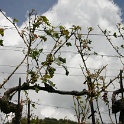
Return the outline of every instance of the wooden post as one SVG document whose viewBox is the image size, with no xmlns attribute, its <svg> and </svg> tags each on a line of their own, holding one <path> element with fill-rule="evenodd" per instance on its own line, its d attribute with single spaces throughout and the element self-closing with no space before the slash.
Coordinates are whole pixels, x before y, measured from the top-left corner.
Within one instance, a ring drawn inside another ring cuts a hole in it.
<svg viewBox="0 0 124 124">
<path fill-rule="evenodd" d="M 90 114 L 89 119 L 90 117 L 91 116 L 92 116 L 92 124 L 95 124 L 95 113 L 93 104 L 92 95 L 89 102 L 91 110 L 91 115 Z M 87 77 L 87 80 L 89 84 L 89 87 L 88 87 L 90 91 L 93 90 L 92 87 L 92 82 L 90 77 Z"/>
<path fill-rule="evenodd" d="M 30 100 L 28 100 L 28 118 L 27 119 L 28 123 L 26 124 L 30 124 Z"/>
<path fill-rule="evenodd" d="M 95 112 L 97 111 L 94 111 L 93 101 L 91 99 L 90 103 L 91 111 L 92 120 L 92 124 L 95 124 Z"/>
<path fill-rule="evenodd" d="M 123 93 L 123 87 L 122 76 L 123 70 L 120 70 L 120 87 L 122 96 L 122 100 L 124 98 Z"/>
<path fill-rule="evenodd" d="M 21 120 L 20 115 L 20 98 L 21 86 L 21 78 L 19 78 L 19 83 L 18 96 L 18 107 L 17 105 L 18 109 L 17 107 L 17 113 L 16 124 L 20 124 L 20 118 Z"/>
<path fill-rule="evenodd" d="M 122 76 L 123 70 L 120 70 L 120 87 L 122 96 L 122 100 L 124 100 L 123 91 L 123 87 Z M 120 111 L 119 122 L 121 122 L 123 124 L 124 124 L 124 110 L 122 110 Z"/>
</svg>

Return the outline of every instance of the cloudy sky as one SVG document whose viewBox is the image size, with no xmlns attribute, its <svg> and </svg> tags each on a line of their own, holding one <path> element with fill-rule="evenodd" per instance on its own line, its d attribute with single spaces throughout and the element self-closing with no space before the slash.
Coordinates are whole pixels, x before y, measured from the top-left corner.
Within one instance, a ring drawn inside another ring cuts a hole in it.
<svg viewBox="0 0 124 124">
<path fill-rule="evenodd" d="M 40 16 L 42 14 L 48 17 L 51 23 L 56 26 L 60 24 L 67 26 L 65 27 L 70 27 L 73 25 L 80 25 L 83 29 L 83 33 L 87 33 L 87 27 L 93 27 L 95 33 L 101 33 L 97 25 L 99 25 L 103 29 L 107 28 L 113 32 L 117 30 L 115 24 L 122 22 L 123 24 L 124 14 L 123 15 L 124 7 L 124 1 L 120 0 L 77 0 L 62 0 L 42 0 L 42 2 L 39 0 L 36 1 L 32 0 L 23 1 L 25 0 L 17 1 L 11 0 L 11 7 L 7 0 L 3 0 L 5 1 L 1 1 L 0 8 L 5 12 L 7 16 L 11 18 L 15 18 L 19 20 L 18 26 L 22 28 L 26 22 L 27 18 L 27 14 L 30 10 L 35 9 Z M 45 92 L 41 92 L 37 94 L 30 92 L 31 99 L 37 102 L 40 98 L 38 109 L 34 110 L 35 114 L 39 115 L 41 117 L 48 117 L 63 118 L 67 117 L 69 119 L 76 120 L 73 109 L 70 107 L 73 106 L 72 96 L 63 96 L 55 94 L 49 94 Z M 113 78 L 119 73 L 119 69 L 122 69 L 123 66 L 118 58 L 110 57 L 117 55 L 110 45 L 104 37 L 91 36 L 90 38 L 92 39 L 94 49 L 101 55 L 108 55 L 106 56 L 93 56 L 87 60 L 87 64 L 88 68 L 96 69 L 108 64 L 107 73 L 102 73 L 107 75 L 108 79 Z M 5 32 L 5 36 L 3 39 L 5 40 L 4 45 L 7 47 L 1 47 L 0 50 L 1 55 L 0 68 L 0 81 L 2 82 L 4 78 L 6 78 L 13 69 L 12 65 L 17 65 L 24 57 L 22 53 L 23 48 L 22 47 L 23 45 L 20 38 L 15 30 L 7 29 Z M 79 69 L 81 62 L 80 55 L 70 53 L 66 54 L 67 60 L 67 67 L 77 67 L 75 68 L 69 68 L 70 76 L 66 77 L 67 76 L 57 75 L 52 79 L 56 84 L 57 88 L 63 90 L 81 90 L 87 86 L 82 85 L 84 79 L 82 76 L 81 70 Z M 18 79 L 21 75 L 22 81 L 25 81 L 25 74 L 24 76 L 25 69 L 23 65 L 14 76 L 10 80 L 6 86 L 7 89 L 11 86 L 16 86 Z M 0 27 L 6 27 L 4 26 L 13 27 L 0 13 Z M 101 107 L 101 111 L 103 112 L 103 116 L 105 123 L 110 120 L 107 118 L 106 108 Z M 119 45 L 122 40 L 121 38 L 119 42 L 113 38 L 114 45 Z M 62 72 L 60 74 L 64 74 L 63 70 L 57 70 Z M 50 42 L 45 48 L 49 48 Z M 70 49 L 73 53 L 74 48 Z M 24 95 L 22 92 L 22 96 Z"/>
</svg>

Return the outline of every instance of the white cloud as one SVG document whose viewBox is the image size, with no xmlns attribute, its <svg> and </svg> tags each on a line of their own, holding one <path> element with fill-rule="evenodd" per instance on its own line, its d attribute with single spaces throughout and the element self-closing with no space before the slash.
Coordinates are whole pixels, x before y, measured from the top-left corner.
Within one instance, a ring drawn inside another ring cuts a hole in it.
<svg viewBox="0 0 124 124">
<path fill-rule="evenodd" d="M 79 0 L 78 2 L 75 0 L 73 2 L 70 0 L 67 1 L 63 0 L 58 0 L 58 4 L 53 7 L 52 10 L 49 11 L 44 14 L 49 18 L 51 22 L 55 24 L 55 25 L 60 23 L 63 24 L 75 24 L 80 25 L 84 28 L 89 26 L 93 26 L 93 27 L 98 25 L 99 24 L 103 23 L 105 25 L 103 25 L 104 27 L 114 25 L 116 25 L 114 24 L 121 21 L 120 14 L 121 14 L 120 10 L 113 2 L 106 0 L 91 0 L 93 1 Z"/>
<path fill-rule="evenodd" d="M 41 110 L 41 115 L 44 117 L 54 118 L 59 117 L 56 119 L 69 119 L 75 121 L 76 119 L 73 112 L 73 115 L 72 112 L 67 110 L 63 108 L 56 108 L 48 107 L 46 108 Z M 49 109 L 49 113 L 48 111 Z"/>
<path fill-rule="evenodd" d="M 79 25 L 82 27 L 83 33 L 87 33 L 87 27 L 88 27 L 92 26 L 94 29 L 94 33 L 100 33 L 102 32 L 98 29 L 97 25 L 100 25 L 102 29 L 106 28 L 113 31 L 113 32 L 117 30 L 115 24 L 122 21 L 120 16 L 121 14 L 119 7 L 112 2 L 114 1 L 106 0 L 72 0 L 58 0 L 58 3 L 52 8 L 48 12 L 44 13 L 49 19 L 52 24 L 57 26 L 57 25 L 61 24 L 70 27 L 73 25 Z M 81 75 L 82 73 L 80 69 L 68 69 L 71 71 L 70 74 L 71 76 L 56 75 L 53 79 L 54 82 L 58 88 L 58 89 L 65 90 L 81 90 L 87 87 L 83 85 L 84 79 L 84 77 L 80 76 L 73 76 L 76 75 Z M 61 106 L 65 107 L 74 105 L 73 104 L 72 97 L 70 96 L 63 96 L 59 95 L 40 92 L 37 95 L 33 92 L 29 94 L 34 101 L 37 101 L 37 99 L 41 98 L 41 103 L 46 103 L 50 105 Z M 91 68 L 98 68 L 104 65 L 109 64 L 108 67 L 109 69 L 113 69 L 115 68 L 119 70 L 120 69 L 122 65 L 120 63 L 119 59 L 106 57 L 96 57 L 92 56 L 87 62 L 88 67 Z M 41 109 L 41 112 L 42 116 L 49 117 L 63 118 L 66 116 L 71 119 L 75 120 L 75 118 L 73 118 L 74 113 L 70 110 L 64 111 L 63 112 L 58 109 L 59 110 L 46 106 L 48 107 L 39 107 L 38 105 L 38 109 L 34 112 L 38 115 L 39 115 Z M 104 37 L 93 36 L 89 37 L 93 40 L 93 45 L 99 54 L 107 54 L 114 55 L 116 54 Z M 6 30 L 5 33 L 5 45 L 10 45 L 10 46 L 22 44 L 21 40 L 17 33 L 16 34 L 14 30 Z M 22 58 L 22 53 L 20 54 L 14 51 L 14 52 L 10 51 L 12 52 L 7 53 L 3 56 L 2 56 L 1 61 L 5 64 L 14 64 L 19 62 Z M 75 54 L 70 54 L 66 53 L 68 54 L 64 54 L 67 58 L 67 66 L 80 68 L 80 64 L 82 64 L 81 60 L 79 55 Z M 0 13 L 0 25 L 4 26 L 6 25 L 11 27 L 12 26 Z M 115 71 L 111 70 L 107 73 L 115 76 L 118 72 L 113 72 Z M 13 76 L 12 80 L 15 84 L 17 80 L 17 76 Z M 64 74 L 65 73 L 64 71 L 60 69 L 60 70 L 57 71 Z M 72 51 L 76 48 L 71 48 L 71 52 Z M 24 68 L 22 68 L 21 71 L 24 71 Z M 117 40 L 115 40 L 115 41 L 118 45 Z M 47 45 L 44 47 L 49 48 Z M 22 24 L 21 28 L 24 27 Z M 1 54 L 5 53 L 1 52 Z M 117 65 L 118 63 L 118 67 L 116 67 Z M 9 68 L 8 71 L 10 71 Z"/>
<path fill-rule="evenodd" d="M 115 5 L 113 1 L 105 0 L 78 0 L 80 1 L 74 0 L 58 0 L 58 2 L 52 9 L 45 13 L 44 13 L 49 19 L 52 24 L 57 25 L 61 24 L 67 26 L 65 27 L 70 27 L 73 25 L 79 25 L 83 28 L 83 33 L 87 33 L 87 27 L 93 26 L 91 27 L 95 28 L 93 33 L 101 33 L 100 29 L 96 26 L 99 25 L 103 29 L 107 29 L 113 32 L 117 31 L 115 24 L 121 22 L 121 13 L 120 8 L 116 5 Z M 92 56 L 87 62 L 88 67 L 91 68 L 98 68 L 104 65 L 108 64 L 108 68 L 110 69 L 114 69 L 115 68 L 119 70 L 122 66 L 119 60 L 120 59 L 114 58 L 116 59 L 109 57 L 96 57 Z M 93 45 L 96 51 L 100 54 L 105 55 L 103 54 L 112 55 L 116 55 L 115 51 L 113 49 L 108 42 L 105 37 L 91 36 L 91 38 L 93 41 Z M 84 87 L 86 87 L 82 85 L 83 81 L 83 77 L 82 79 L 82 83 L 81 81 L 78 77 L 74 77 L 64 78 L 60 77 L 58 82 L 57 78 L 54 79 L 57 83 L 59 87 L 67 89 L 69 89 L 64 87 L 69 87 L 70 84 L 74 89 L 79 88 L 79 89 Z M 77 55 L 73 55 L 73 57 L 68 55 L 68 66 L 74 66 L 79 67 L 79 64 L 81 64 L 81 60 L 79 56 Z M 119 71 L 109 70 L 108 73 L 110 76 L 114 76 L 119 73 Z M 72 70 L 71 74 L 81 74 L 81 71 L 77 70 Z M 53 104 L 56 104 L 57 98 L 52 98 L 56 101 L 54 102 L 53 100 Z M 114 40 L 115 40 L 116 45 L 118 44 L 117 40 L 113 39 Z M 70 102 L 67 99 L 66 103 Z M 118 67 L 115 66 L 118 64 Z M 71 50 L 73 51 L 72 47 Z M 58 117 L 57 114 L 56 117 Z"/>
<path fill-rule="evenodd" d="M 0 14 L 0 28 L 4 28 L 4 37 L 3 38 L 5 47 L 6 46 L 12 46 L 17 45 L 22 41 L 20 37 L 14 27 L 12 23 L 8 21 L 11 20 L 12 22 L 12 20 L 9 16 L 8 19 L 10 20 L 7 20 L 5 16 L 1 13 Z M 4 14 L 6 14 L 5 12 Z"/>
</svg>

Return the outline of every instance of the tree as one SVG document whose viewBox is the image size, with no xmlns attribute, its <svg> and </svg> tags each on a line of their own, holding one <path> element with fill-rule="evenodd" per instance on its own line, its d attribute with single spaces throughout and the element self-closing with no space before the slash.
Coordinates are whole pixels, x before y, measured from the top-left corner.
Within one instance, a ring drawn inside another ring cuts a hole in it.
<svg viewBox="0 0 124 124">
<path fill-rule="evenodd" d="M 20 117 L 23 109 L 23 105 L 21 103 L 19 104 L 11 102 L 13 95 L 20 89 L 25 91 L 26 95 L 28 90 L 33 90 L 37 92 L 37 93 L 42 90 L 51 93 L 55 93 L 63 95 L 73 95 L 74 108 L 79 124 L 87 122 L 87 116 L 88 118 L 92 117 L 92 122 L 95 123 L 95 115 L 94 117 L 95 111 L 93 105 L 93 101 L 96 101 L 97 105 L 98 113 L 101 123 L 103 123 L 102 117 L 99 108 L 99 100 L 102 96 L 104 102 L 108 106 L 109 114 L 112 123 L 113 121 L 111 117 L 109 101 L 107 96 L 108 94 L 107 88 L 117 79 L 118 79 L 119 75 L 118 75 L 112 79 L 107 83 L 104 76 L 102 75 L 102 71 L 106 69 L 107 65 L 105 65 L 97 70 L 94 70 L 94 72 L 91 72 L 87 65 L 87 60 L 90 56 L 93 50 L 92 47 L 92 41 L 89 37 L 94 28 L 90 27 L 89 26 L 87 35 L 84 37 L 82 33 L 82 30 L 80 26 L 76 26 L 74 25 L 69 29 L 61 25 L 54 27 L 45 16 L 41 16 L 37 15 L 33 9 L 29 14 L 28 25 L 24 29 L 20 31 L 16 25 L 17 20 L 15 18 L 13 21 L 8 18 L 1 9 L 1 13 L 5 16 L 7 20 L 11 22 L 17 31 L 19 35 L 22 39 L 24 43 L 27 48 L 24 52 L 24 59 L 20 63 L 13 71 L 3 82 L 0 86 L 1 89 L 19 68 L 25 62 L 27 63 L 27 67 L 26 78 L 25 82 L 20 87 L 18 86 L 12 87 L 6 91 L 0 99 L 0 108 L 3 113 L 8 114 L 11 112 L 15 113 L 15 118 L 17 118 L 17 107 L 20 106 L 19 110 L 20 114 L 19 115 Z M 70 49 L 73 45 L 78 52 L 80 56 L 83 64 L 79 65 L 85 80 L 82 82 L 87 85 L 87 89 L 84 88 L 82 91 L 62 91 L 57 89 L 55 84 L 52 79 L 56 73 L 57 69 L 55 66 L 62 67 L 65 71 L 65 75 L 68 76 L 69 74 L 68 68 L 66 66 L 66 58 L 62 55 L 61 50 L 64 47 Z M 110 39 L 110 35 L 106 30 L 104 31 L 99 27 L 102 32 L 119 56 L 122 57 L 124 56 L 119 51 L 120 49 L 114 46 Z M 43 55 L 44 49 L 42 44 L 47 44 L 48 38 L 52 38 L 53 42 L 49 52 L 44 57 Z M 120 34 L 118 36 L 115 32 L 112 36 L 117 37 L 123 37 L 120 29 L 122 29 L 120 23 L 117 27 Z M 1 27 L 0 32 L 1 36 L 4 36 L 4 29 Z M 0 45 L 3 46 L 4 42 L 3 40 L 0 40 Z M 98 53 L 94 51 L 93 54 L 98 56 Z M 87 96 L 82 100 L 80 96 Z M 29 67 L 33 62 L 33 68 Z M 40 80 L 41 84 L 38 84 Z M 123 45 L 120 46 L 123 48 Z M 41 85 L 44 84 L 44 86 Z M 26 99 L 29 100 L 29 98 Z"/>
<path fill-rule="evenodd" d="M 69 120 L 63 119 L 65 120 L 61 119 L 59 120 L 52 118 L 46 118 L 44 119 L 32 118 L 30 123 L 33 124 L 76 124 L 78 123 L 70 120 Z M 21 123 L 23 124 L 27 124 L 27 119 L 28 118 L 24 117 L 22 118 L 21 119 Z M 11 123 L 8 122 L 5 124 L 13 124 L 10 122 Z"/>
</svg>

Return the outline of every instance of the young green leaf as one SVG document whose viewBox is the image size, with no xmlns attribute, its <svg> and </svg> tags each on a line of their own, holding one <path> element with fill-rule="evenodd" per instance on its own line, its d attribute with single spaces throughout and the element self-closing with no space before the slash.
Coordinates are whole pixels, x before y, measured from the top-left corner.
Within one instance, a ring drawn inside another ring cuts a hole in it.
<svg viewBox="0 0 124 124">
<path fill-rule="evenodd" d="M 43 16 L 39 17 L 42 18 L 43 22 L 49 26 L 50 26 L 49 20 L 45 17 L 47 16 Z"/>
<path fill-rule="evenodd" d="M 3 40 L 0 39 L 0 46 L 3 46 Z"/>
<path fill-rule="evenodd" d="M 124 45 L 121 45 L 121 48 L 124 48 Z"/>
<path fill-rule="evenodd" d="M 58 57 L 58 58 L 61 62 L 66 63 L 66 58 Z"/>
<path fill-rule="evenodd" d="M 53 37 L 58 38 L 59 38 L 59 34 L 55 32 L 53 33 Z"/>
<path fill-rule="evenodd" d="M 91 32 L 93 29 L 94 28 L 90 27 L 87 29 Z"/>
<path fill-rule="evenodd" d="M 59 26 L 60 30 L 65 30 L 65 27 L 63 26 Z"/>
<path fill-rule="evenodd" d="M 94 51 L 94 55 L 98 55 L 99 54 Z"/>
<path fill-rule="evenodd" d="M 35 108 L 35 104 L 31 103 L 33 104 L 31 104 L 33 108 Z"/>
<path fill-rule="evenodd" d="M 3 36 L 4 36 L 4 29 L 2 28 L 0 28 L 0 35 Z"/>
<path fill-rule="evenodd" d="M 47 38 L 45 36 L 38 36 L 43 40 L 45 41 L 43 42 L 47 41 Z"/>
<path fill-rule="evenodd" d="M 66 73 L 65 73 L 68 77 L 69 73 L 69 72 L 66 66 L 63 66 L 64 70 L 65 68 Z"/>
<path fill-rule="evenodd" d="M 18 21 L 15 17 L 13 20 L 14 23 L 18 22 Z"/>
<path fill-rule="evenodd" d="M 71 46 L 73 45 L 69 42 L 66 43 L 67 47 Z"/>
<path fill-rule="evenodd" d="M 116 32 L 112 35 L 116 38 L 117 38 L 117 36 Z"/>
<path fill-rule="evenodd" d="M 56 69 L 50 66 L 48 69 L 49 75 L 51 79 L 53 77 L 56 70 Z"/>
<path fill-rule="evenodd" d="M 46 74 L 42 77 L 49 79 L 47 78 L 51 78 L 51 76 L 47 74 Z"/>
</svg>

